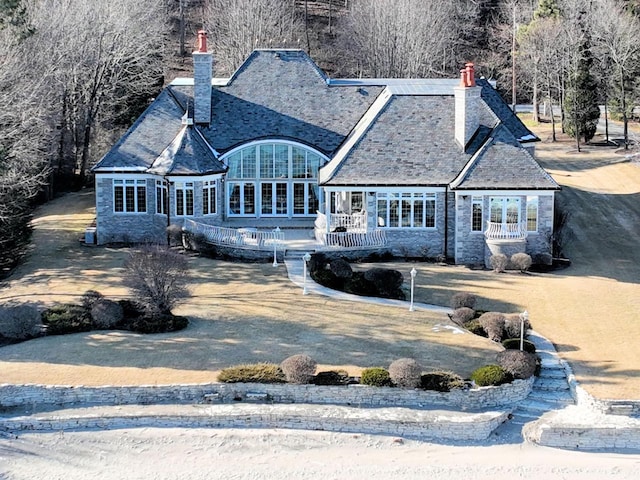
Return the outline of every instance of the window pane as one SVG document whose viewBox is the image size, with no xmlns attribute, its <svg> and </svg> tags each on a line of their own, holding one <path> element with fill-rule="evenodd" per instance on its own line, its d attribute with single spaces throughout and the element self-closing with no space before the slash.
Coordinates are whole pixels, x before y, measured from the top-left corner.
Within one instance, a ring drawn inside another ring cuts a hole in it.
<svg viewBox="0 0 640 480">
<path fill-rule="evenodd" d="M 363 210 L 363 193 L 361 192 L 352 192 L 351 195 L 351 213 L 359 212 Z"/>
<path fill-rule="evenodd" d="M 501 198 L 492 198 L 490 204 L 491 222 L 496 223 L 502 223 L 503 221 L 502 214 L 503 202 Z"/>
<path fill-rule="evenodd" d="M 399 200 L 391 200 L 389 203 L 389 227 L 400 227 L 400 204 Z"/>
<path fill-rule="evenodd" d="M 301 183 L 296 183 L 293 185 L 294 189 L 294 214 L 305 214 L 305 184 Z"/>
<path fill-rule="evenodd" d="M 387 218 L 388 214 L 387 207 L 387 199 L 379 199 L 377 202 L 377 212 L 378 216 L 377 223 L 379 227 L 383 227 L 387 226 Z"/>
<path fill-rule="evenodd" d="M 431 198 L 426 200 L 425 205 L 425 218 L 426 216 L 425 226 L 429 228 L 435 228 L 435 198 Z"/>
<path fill-rule="evenodd" d="M 253 184 L 244 184 L 244 214 L 255 214 L 255 189 Z"/>
<path fill-rule="evenodd" d="M 134 212 L 135 210 L 134 198 L 135 192 L 135 187 L 131 186 L 126 186 L 125 189 L 125 208 L 126 212 Z"/>
<path fill-rule="evenodd" d="M 519 223 L 519 199 L 513 198 L 509 198 L 507 201 L 506 219 L 506 223 L 511 224 L 515 224 Z"/>
<path fill-rule="evenodd" d="M 273 197 L 273 185 L 270 183 L 263 183 L 261 186 L 261 210 L 262 214 L 273 214 L 273 203 L 272 205 Z"/>
<path fill-rule="evenodd" d="M 316 182 L 309 185 L 308 210 L 308 214 L 315 214 L 315 212 L 319 210 L 319 199 L 318 195 L 319 191 L 319 187 Z"/>
<path fill-rule="evenodd" d="M 140 212 L 146 212 L 146 187 L 144 186 L 138 186 L 137 189 L 137 211 Z"/>
<path fill-rule="evenodd" d="M 240 178 L 241 157 L 241 153 L 237 152 L 230 156 L 227 161 L 228 168 L 228 172 L 227 176 L 230 178 Z"/>
<path fill-rule="evenodd" d="M 260 145 L 260 178 L 273 178 L 274 174 L 274 153 L 274 145 Z"/>
<path fill-rule="evenodd" d="M 472 223 L 471 227 L 472 231 L 482 231 L 482 201 L 483 201 L 482 197 L 472 197 Z"/>
<path fill-rule="evenodd" d="M 307 151 L 307 178 L 317 178 L 320 165 L 320 157 Z"/>
<path fill-rule="evenodd" d="M 276 183 L 276 214 L 287 214 L 287 183 Z"/>
<path fill-rule="evenodd" d="M 121 186 L 116 186 L 114 189 L 114 211 L 117 212 L 123 212 L 124 210 L 124 198 L 123 187 Z"/>
<path fill-rule="evenodd" d="M 194 193 L 192 189 L 187 189 L 185 193 L 186 195 L 186 215 L 193 215 L 194 213 Z"/>
<path fill-rule="evenodd" d="M 293 147 L 292 150 L 292 174 L 293 178 L 306 178 L 306 164 L 305 151 L 299 148 Z"/>
<path fill-rule="evenodd" d="M 411 200 L 402 199 L 401 224 L 402 227 L 411 227 Z"/>
<path fill-rule="evenodd" d="M 203 215 L 207 215 L 210 213 L 209 210 L 209 188 L 205 187 L 204 189 L 203 187 Z"/>
<path fill-rule="evenodd" d="M 285 145 L 275 145 L 275 178 L 289 178 L 288 164 L 289 166 L 289 147 Z"/>
<path fill-rule="evenodd" d="M 527 197 L 527 231 L 533 232 L 537 231 L 538 202 L 538 197 Z"/>
<path fill-rule="evenodd" d="M 240 185 L 236 183 L 229 183 L 229 209 L 231 214 L 240 214 Z"/>
<path fill-rule="evenodd" d="M 424 216 L 424 204 L 423 200 L 415 200 L 414 205 L 414 212 L 413 227 L 420 228 L 425 227 Z"/>
<path fill-rule="evenodd" d="M 256 178 L 256 151 L 255 147 L 251 147 L 242 151 L 242 178 Z"/>
<path fill-rule="evenodd" d="M 184 215 L 184 190 L 180 189 L 176 189 L 176 215 Z"/>
</svg>

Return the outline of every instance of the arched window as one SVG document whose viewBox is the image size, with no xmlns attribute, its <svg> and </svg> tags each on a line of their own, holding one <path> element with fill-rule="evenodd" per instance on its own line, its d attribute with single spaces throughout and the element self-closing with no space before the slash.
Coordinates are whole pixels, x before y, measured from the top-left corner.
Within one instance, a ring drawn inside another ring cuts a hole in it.
<svg viewBox="0 0 640 480">
<path fill-rule="evenodd" d="M 300 145 L 281 142 L 260 142 L 234 151 L 224 159 L 228 167 L 226 180 L 227 215 L 232 216 L 273 217 L 300 217 L 315 216 L 321 201 L 317 180 L 319 167 L 327 161 L 319 154 Z"/>
</svg>

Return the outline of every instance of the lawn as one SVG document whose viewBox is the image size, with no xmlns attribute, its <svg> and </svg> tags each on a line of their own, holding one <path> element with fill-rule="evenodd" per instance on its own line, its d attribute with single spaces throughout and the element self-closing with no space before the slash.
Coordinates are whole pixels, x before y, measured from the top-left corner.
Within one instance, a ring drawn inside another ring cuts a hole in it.
<svg viewBox="0 0 640 480">
<path fill-rule="evenodd" d="M 314 295 L 305 296 L 289 282 L 283 266 L 228 263 L 192 257 L 193 297 L 176 311 L 193 319 L 188 329 L 172 334 L 145 336 L 123 332 L 95 332 L 58 337 L 48 337 L 0 349 L 0 381 L 81 384 L 113 384 L 203 382 L 214 380 L 216 370 L 240 362 L 279 361 L 291 354 L 307 352 L 326 368 L 344 368 L 355 374 L 363 367 L 387 364 L 403 355 L 417 358 L 426 368 L 446 368 L 466 376 L 477 366 L 493 361 L 497 346 L 477 336 L 454 333 L 445 315 L 334 300 Z M 453 292 L 470 291 L 479 296 L 478 308 L 511 312 L 529 311 L 533 327 L 553 341 L 564 359 L 569 361 L 583 387 L 600 398 L 640 398 L 640 323 L 635 319 L 640 308 L 640 253 L 636 246 L 640 233 L 640 167 L 612 148 L 587 146 L 580 155 L 569 138 L 551 144 L 549 125 L 533 127 L 543 140 L 536 146 L 540 161 L 563 187 L 558 197 L 571 212 L 572 239 L 564 249 L 573 264 L 568 268 L 550 273 L 500 274 L 457 266 L 399 262 L 392 264 L 409 278 L 411 267 L 417 268 L 416 301 L 447 305 Z M 93 216 L 91 191 L 66 196 L 40 209 L 35 220 L 34 250 L 31 256 L 0 288 L 0 301 L 19 299 L 46 303 L 71 300 L 90 287 L 116 298 L 129 294 L 120 284 L 119 272 L 127 252 L 123 249 L 81 247 L 78 238 Z"/>
</svg>

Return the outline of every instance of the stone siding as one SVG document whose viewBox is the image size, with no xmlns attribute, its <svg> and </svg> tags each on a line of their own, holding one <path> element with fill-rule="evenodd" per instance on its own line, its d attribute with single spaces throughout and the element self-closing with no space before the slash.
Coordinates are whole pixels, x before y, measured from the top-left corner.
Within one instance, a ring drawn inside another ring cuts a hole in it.
<svg viewBox="0 0 640 480">
<path fill-rule="evenodd" d="M 427 405 L 443 405 L 471 410 L 513 405 L 527 397 L 531 390 L 533 382 L 532 378 L 527 380 L 517 380 L 510 384 L 493 387 L 486 387 L 448 392 L 441 392 L 385 387 L 372 387 L 359 385 L 339 386 L 326 386 L 283 384 L 219 383 L 192 385 L 148 386 L 105 386 L 99 387 L 75 386 L 14 385 L 6 384 L 0 386 L 0 407 L 89 404 L 96 405 L 112 405 L 174 403 L 188 404 L 245 402 L 323 404 L 378 407 L 419 407 Z"/>
<path fill-rule="evenodd" d="M 452 220 L 453 222 L 455 217 L 455 259 L 457 264 L 483 264 L 484 260 L 486 243 L 483 231 L 471 232 L 472 210 L 472 194 L 467 195 L 461 195 L 457 197 L 458 201 L 457 211 L 455 211 L 455 216 Z M 488 196 L 483 198 L 483 216 L 486 217 L 489 206 Z M 483 218 L 483 226 L 485 223 L 485 218 Z"/>
</svg>

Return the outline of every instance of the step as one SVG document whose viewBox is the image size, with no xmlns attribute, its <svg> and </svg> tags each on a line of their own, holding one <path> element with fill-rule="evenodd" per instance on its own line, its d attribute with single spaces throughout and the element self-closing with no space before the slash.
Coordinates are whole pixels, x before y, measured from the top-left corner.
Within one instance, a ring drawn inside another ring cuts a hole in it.
<svg viewBox="0 0 640 480">
<path fill-rule="evenodd" d="M 541 390 L 536 390 L 535 387 L 527 398 L 527 400 L 538 401 L 542 401 L 550 403 L 554 403 L 557 405 L 562 405 L 562 406 L 574 404 L 575 402 L 568 390 L 560 392 L 555 391 Z"/>
<path fill-rule="evenodd" d="M 565 378 L 556 378 L 540 377 L 535 380 L 533 387 L 534 390 L 559 391 L 569 391 L 570 387 Z"/>
<path fill-rule="evenodd" d="M 523 415 L 525 414 L 522 412 L 530 412 L 529 415 L 540 415 L 546 412 L 560 409 L 564 407 L 564 405 L 560 405 L 555 402 L 551 402 L 540 400 L 531 399 L 528 397 L 527 399 L 519 403 L 518 407 L 518 411 Z"/>
<path fill-rule="evenodd" d="M 541 357 L 541 366 L 544 368 L 556 368 L 563 369 L 563 367 L 558 358 L 554 356 L 550 357 Z"/>
</svg>

